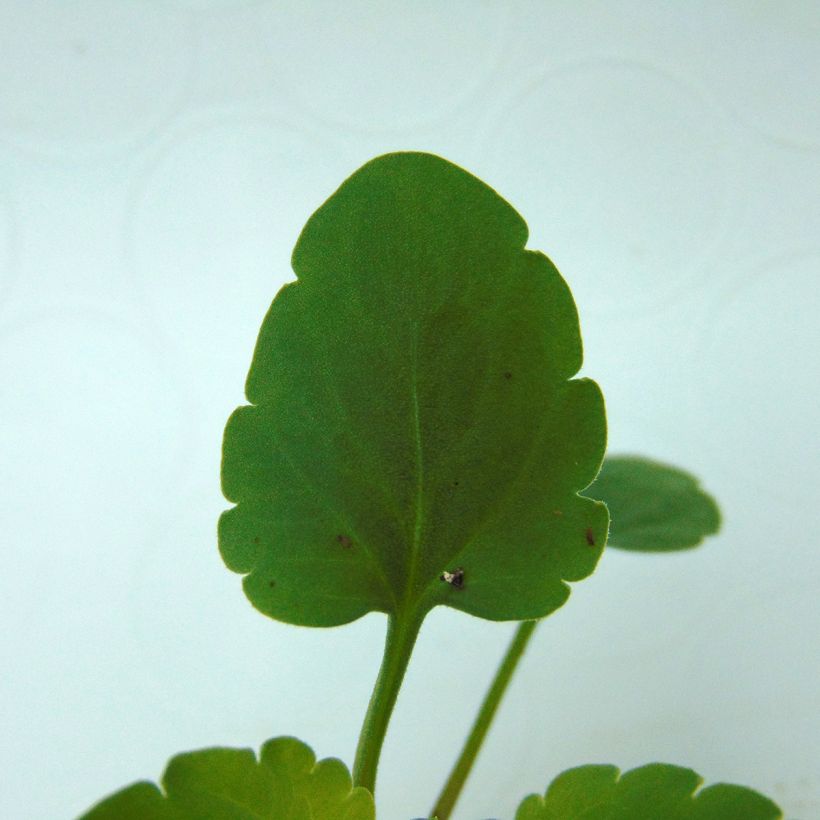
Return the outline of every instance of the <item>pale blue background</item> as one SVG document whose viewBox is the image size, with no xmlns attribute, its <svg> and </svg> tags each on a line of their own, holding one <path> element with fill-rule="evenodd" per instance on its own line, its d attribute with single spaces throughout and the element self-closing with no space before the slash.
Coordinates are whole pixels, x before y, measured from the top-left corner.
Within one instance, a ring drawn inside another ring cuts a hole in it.
<svg viewBox="0 0 820 820">
<path fill-rule="evenodd" d="M 311 631 L 270 622 L 253 610 L 216 552 L 219 450 L 223 421 L 238 402 L 260 319 L 289 272 L 289 254 L 303 221 L 349 173 L 375 154 L 397 149 L 431 149 L 476 172 L 518 207 L 531 227 L 531 246 L 550 253 L 576 293 L 585 337 L 586 373 L 599 380 L 607 396 L 613 449 L 648 453 L 691 468 L 723 502 L 725 531 L 700 551 L 654 557 L 608 552 L 593 578 L 577 585 L 569 604 L 540 627 L 460 805 L 459 818 L 511 817 L 518 800 L 570 765 L 599 760 L 629 767 L 654 759 L 690 764 L 707 778 L 752 784 L 781 802 L 789 816 L 820 817 L 820 699 L 817 640 L 820 579 L 818 420 L 818 276 L 820 272 L 820 6 L 815 2 L 656 2 L 231 2 L 227 0 L 0 0 L 0 773 L 0 816 L 12 820 L 68 818 L 134 778 L 158 777 L 169 754 L 209 744 L 257 745 L 271 734 L 295 734 L 349 763 L 381 650 L 385 619 L 374 615 L 339 630 Z M 380 817 L 399 820 L 427 811 L 513 628 L 438 610 L 428 619 L 388 737 L 379 782 Z"/>
</svg>

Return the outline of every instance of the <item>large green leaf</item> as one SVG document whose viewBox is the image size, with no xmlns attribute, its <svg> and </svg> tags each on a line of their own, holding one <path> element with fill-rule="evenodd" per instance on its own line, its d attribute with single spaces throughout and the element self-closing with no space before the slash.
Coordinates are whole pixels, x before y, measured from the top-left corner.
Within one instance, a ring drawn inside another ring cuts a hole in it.
<svg viewBox="0 0 820 820">
<path fill-rule="evenodd" d="M 598 476 L 592 485 L 584 491 L 584 495 L 605 502 L 612 516 L 608 545 L 626 550 L 663 552 L 691 548 L 701 543 L 704 538 L 717 532 L 720 526 L 720 512 L 714 499 L 701 488 L 696 478 L 678 468 L 639 457 L 606 457 Z"/>
<path fill-rule="evenodd" d="M 782 817 L 781 811 L 771 800 L 748 788 L 726 784 L 716 784 L 696 792 L 703 779 L 692 770 L 667 764 L 656 763 L 643 766 L 620 775 L 617 767 L 605 765 L 587 765 L 565 771 L 554 779 L 543 796 L 533 794 L 524 799 L 517 812 L 514 820 L 775 820 Z"/>
<path fill-rule="evenodd" d="M 375 820 L 375 809 L 372 795 L 366 789 L 352 787 L 350 774 L 342 762 L 336 759 L 326 759 L 317 763 L 311 748 L 293 738 L 277 738 L 264 743 L 258 760 L 251 749 L 212 748 L 181 754 L 171 759 L 162 778 L 163 793 L 153 782 L 138 782 L 114 794 L 93 808 L 79 820 L 234 820 Z"/>
<path fill-rule="evenodd" d="M 593 571 L 607 537 L 608 517 L 605 506 L 577 495 L 596 475 L 605 449 L 605 413 L 599 387 L 588 379 L 571 380 L 583 361 L 576 309 L 565 282 L 545 255 L 524 249 L 528 229 L 519 215 L 489 187 L 458 167 L 428 154 L 402 153 L 376 158 L 353 175 L 309 220 L 292 255 L 297 280 L 279 291 L 264 321 L 245 388 L 250 405 L 238 408 L 230 418 L 224 436 L 222 478 L 224 495 L 237 505 L 219 519 L 220 550 L 229 568 L 244 574 L 245 593 L 261 612 L 287 622 L 316 626 L 340 625 L 373 610 L 419 618 L 434 605 L 445 604 L 490 619 L 538 618 L 558 608 L 570 594 L 566 581 L 581 580 Z"/>
</svg>

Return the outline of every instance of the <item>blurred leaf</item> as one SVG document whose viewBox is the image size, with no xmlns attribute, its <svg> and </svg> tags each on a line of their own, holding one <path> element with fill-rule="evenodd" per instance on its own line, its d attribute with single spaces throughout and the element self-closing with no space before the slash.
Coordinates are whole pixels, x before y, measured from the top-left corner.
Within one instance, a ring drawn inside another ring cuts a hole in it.
<svg viewBox="0 0 820 820">
<path fill-rule="evenodd" d="M 701 543 L 704 538 L 717 532 L 720 526 L 720 512 L 714 499 L 700 487 L 696 478 L 678 468 L 639 457 L 606 457 L 600 473 L 592 485 L 584 491 L 584 495 L 605 502 L 609 509 L 611 521 L 608 545 L 626 550 L 663 552 L 691 548 Z"/>
<path fill-rule="evenodd" d="M 570 595 L 566 581 L 580 580 L 594 571 L 609 527 L 606 507 L 576 494 L 596 475 L 605 449 L 605 410 L 598 385 L 587 379 L 571 380 L 583 362 L 577 314 L 569 289 L 545 255 L 524 249 L 528 231 L 521 217 L 489 187 L 461 169 L 431 154 L 403 153 L 376 158 L 357 172 L 310 218 L 294 250 L 293 267 L 299 280 L 280 290 L 263 323 L 245 389 L 251 405 L 238 408 L 229 419 L 224 436 L 222 478 L 224 495 L 237 505 L 219 519 L 220 550 L 228 567 L 245 575 L 244 588 L 253 605 L 271 617 L 295 624 L 328 626 L 346 623 L 374 610 L 420 619 L 434 605 L 445 604 L 491 620 L 540 618 L 559 607 Z"/>
<path fill-rule="evenodd" d="M 655 763 L 636 768 L 620 776 L 617 767 L 605 765 L 587 765 L 565 771 L 554 779 L 543 797 L 535 794 L 528 796 L 519 807 L 514 820 L 775 820 L 782 817 L 781 811 L 771 800 L 748 788 L 726 784 L 716 784 L 696 792 L 703 779 L 692 770 L 667 764 Z"/>
<path fill-rule="evenodd" d="M 311 749 L 299 740 L 285 737 L 273 739 L 263 745 L 259 760 L 250 749 L 213 748 L 181 754 L 171 759 L 162 778 L 163 793 L 154 783 L 138 782 L 107 798 L 86 813 L 80 820 L 374 820 L 375 810 L 372 795 L 363 788 L 353 788 L 349 771 L 338 759 L 327 759 L 317 762 Z"/>
</svg>

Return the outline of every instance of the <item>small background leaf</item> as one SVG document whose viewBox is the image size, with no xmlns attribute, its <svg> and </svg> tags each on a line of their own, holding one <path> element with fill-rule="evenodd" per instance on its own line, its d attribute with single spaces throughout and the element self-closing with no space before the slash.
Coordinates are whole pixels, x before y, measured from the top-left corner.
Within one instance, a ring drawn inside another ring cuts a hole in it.
<svg viewBox="0 0 820 820">
<path fill-rule="evenodd" d="M 619 770 L 615 766 L 587 765 L 565 771 L 554 779 L 543 796 L 533 794 L 524 799 L 517 811 L 515 820 L 778 820 L 783 813 L 771 800 L 748 788 L 726 784 L 716 784 L 696 792 L 702 781 L 699 775 L 690 769 L 667 764 L 655 763 L 631 770 L 619 777 Z"/>
<path fill-rule="evenodd" d="M 673 466 L 634 456 L 606 457 L 598 478 L 584 491 L 584 495 L 604 502 L 609 509 L 611 520 L 608 545 L 626 550 L 657 552 L 680 550 L 693 547 L 701 543 L 704 538 L 717 532 L 720 526 L 720 512 L 714 499 L 700 487 L 695 477 Z"/>
<path fill-rule="evenodd" d="M 213 748 L 180 754 L 171 759 L 162 778 L 164 793 L 154 784 L 146 782 L 136 783 L 105 799 L 83 816 L 81 820 L 235 820 L 375 820 L 375 809 L 372 795 L 365 788 L 353 788 L 350 775 L 344 764 L 335 758 L 317 762 L 311 749 L 301 741 L 286 737 L 273 739 L 263 745 L 259 760 L 250 749 Z"/>
</svg>

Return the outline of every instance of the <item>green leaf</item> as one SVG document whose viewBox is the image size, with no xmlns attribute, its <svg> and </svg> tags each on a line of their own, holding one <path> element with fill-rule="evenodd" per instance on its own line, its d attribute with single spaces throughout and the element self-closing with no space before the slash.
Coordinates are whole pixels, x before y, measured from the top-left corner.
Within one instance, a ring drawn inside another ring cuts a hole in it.
<svg viewBox="0 0 820 820">
<path fill-rule="evenodd" d="M 336 759 L 325 759 L 317 763 L 312 750 L 298 739 L 284 737 L 270 740 L 264 744 L 258 761 L 251 749 L 212 748 L 181 754 L 171 759 L 162 778 L 163 793 L 154 783 L 138 782 L 105 799 L 83 816 L 81 820 L 237 820 L 375 820 L 375 808 L 371 792 L 359 787 L 353 788 L 350 775 L 344 764 Z"/>
<path fill-rule="evenodd" d="M 571 378 L 583 363 L 577 314 L 569 289 L 551 262 L 541 253 L 524 250 L 528 229 L 520 216 L 489 187 L 458 167 L 428 154 L 402 153 L 376 158 L 358 171 L 308 220 L 291 260 L 298 280 L 279 291 L 264 321 L 245 388 L 250 405 L 238 408 L 227 422 L 223 450 L 222 479 L 224 495 L 237 505 L 220 518 L 219 543 L 226 565 L 245 576 L 244 588 L 252 604 L 267 615 L 291 623 L 323 627 L 345 623 L 376 610 L 417 620 L 440 603 L 496 620 L 539 618 L 558 608 L 569 596 L 568 582 L 591 574 L 607 537 L 608 517 L 605 506 L 577 495 L 596 475 L 605 449 L 605 415 L 601 392 L 592 380 Z"/>
<path fill-rule="evenodd" d="M 519 806 L 514 820 L 775 820 L 782 817 L 781 811 L 771 800 L 748 788 L 726 784 L 716 784 L 696 792 L 703 779 L 692 770 L 668 764 L 654 763 L 631 770 L 620 776 L 617 767 L 606 765 L 587 765 L 565 771 L 554 779 L 543 797 L 535 794 L 528 796 Z"/>
<path fill-rule="evenodd" d="M 626 550 L 659 552 L 679 550 L 696 546 L 707 536 L 716 533 L 720 526 L 720 512 L 714 499 L 701 488 L 696 478 L 678 468 L 643 458 L 621 456 L 606 458 L 600 473 L 592 485 L 584 491 L 584 495 L 605 502 L 612 516 L 608 545 Z"/>
</svg>

